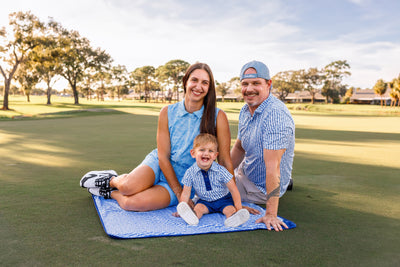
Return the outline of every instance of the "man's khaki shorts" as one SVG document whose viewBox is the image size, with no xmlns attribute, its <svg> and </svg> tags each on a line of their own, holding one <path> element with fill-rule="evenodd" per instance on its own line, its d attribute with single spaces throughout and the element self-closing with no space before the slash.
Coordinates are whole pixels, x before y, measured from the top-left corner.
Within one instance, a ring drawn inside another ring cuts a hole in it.
<svg viewBox="0 0 400 267">
<path fill-rule="evenodd" d="M 266 204 L 266 194 L 265 194 L 258 189 L 254 183 L 250 181 L 243 171 L 242 164 L 240 164 L 238 168 L 234 170 L 235 174 L 236 184 L 241 196 L 241 200 L 247 202 L 259 204 Z"/>
</svg>

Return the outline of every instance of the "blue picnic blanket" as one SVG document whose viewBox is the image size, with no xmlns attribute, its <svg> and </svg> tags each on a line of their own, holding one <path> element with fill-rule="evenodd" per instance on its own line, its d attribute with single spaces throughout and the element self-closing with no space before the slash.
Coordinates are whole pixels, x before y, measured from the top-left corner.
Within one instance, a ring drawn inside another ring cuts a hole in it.
<svg viewBox="0 0 400 267">
<path fill-rule="evenodd" d="M 263 208 L 251 203 L 243 203 L 243 205 L 251 207 L 258 210 L 262 213 L 258 215 L 250 215 L 250 219 L 244 224 L 235 228 L 229 228 L 224 226 L 225 216 L 220 213 L 216 213 L 204 215 L 200 220 L 198 225 L 194 226 L 190 226 L 181 218 L 172 216 L 172 213 L 176 212 L 176 206 L 169 207 L 159 210 L 143 212 L 124 211 L 114 199 L 106 199 L 93 195 L 94 203 L 106 234 L 114 238 L 141 238 L 152 237 L 173 236 L 192 235 L 214 233 L 232 232 L 239 231 L 248 231 L 260 229 L 266 229 L 265 224 L 261 223 L 255 224 L 256 219 L 262 217 L 265 212 Z M 290 229 L 295 228 L 296 224 L 286 219 L 278 217 L 283 220 Z"/>
</svg>

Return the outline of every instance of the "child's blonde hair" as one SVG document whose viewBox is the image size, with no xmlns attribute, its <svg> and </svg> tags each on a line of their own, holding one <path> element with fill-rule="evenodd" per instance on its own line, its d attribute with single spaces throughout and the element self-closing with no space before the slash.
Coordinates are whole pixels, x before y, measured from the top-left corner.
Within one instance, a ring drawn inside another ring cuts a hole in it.
<svg viewBox="0 0 400 267">
<path fill-rule="evenodd" d="M 194 140 L 193 143 L 193 149 L 194 149 L 199 146 L 202 145 L 209 143 L 210 143 L 214 144 L 218 149 L 218 144 L 217 140 L 215 136 L 207 133 L 202 133 L 198 135 L 197 135 Z"/>
</svg>

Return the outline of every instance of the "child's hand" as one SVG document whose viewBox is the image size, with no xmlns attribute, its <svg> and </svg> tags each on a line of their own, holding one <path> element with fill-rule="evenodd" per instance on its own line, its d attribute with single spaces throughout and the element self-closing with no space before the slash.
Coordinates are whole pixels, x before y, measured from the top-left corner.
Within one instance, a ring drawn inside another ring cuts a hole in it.
<svg viewBox="0 0 400 267">
<path fill-rule="evenodd" d="M 248 210 L 250 214 L 257 215 L 255 214 L 260 214 L 260 211 L 256 209 L 248 207 L 249 206 L 243 206 L 244 209 Z"/>
</svg>

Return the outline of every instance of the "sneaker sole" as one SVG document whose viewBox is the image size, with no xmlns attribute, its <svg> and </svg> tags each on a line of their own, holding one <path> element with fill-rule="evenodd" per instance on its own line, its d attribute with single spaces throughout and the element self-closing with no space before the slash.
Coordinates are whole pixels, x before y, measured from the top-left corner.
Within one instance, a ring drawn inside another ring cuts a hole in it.
<svg viewBox="0 0 400 267">
<path fill-rule="evenodd" d="M 184 221 L 190 225 L 196 225 L 199 223 L 199 219 L 198 218 L 186 202 L 180 202 L 177 207 L 177 211 L 180 216 Z"/>
<path fill-rule="evenodd" d="M 225 226 L 228 227 L 237 227 L 247 222 L 250 216 L 249 212 L 245 209 L 242 209 L 238 211 L 230 217 L 225 220 Z"/>
<path fill-rule="evenodd" d="M 111 170 L 108 170 L 104 171 L 91 171 L 87 173 L 81 178 L 80 182 L 80 186 L 86 188 L 96 187 L 95 184 L 94 185 L 96 179 L 100 178 L 104 175 L 110 175 L 117 176 L 117 174 L 115 171 Z"/>
<path fill-rule="evenodd" d="M 102 190 L 99 188 L 87 188 L 88 192 L 93 195 L 99 196 L 100 197 L 104 197 L 105 199 L 109 199 L 111 198 L 111 192 L 115 190 L 113 189 L 110 190 L 110 195 L 108 196 L 105 195 L 99 192 Z"/>
</svg>

